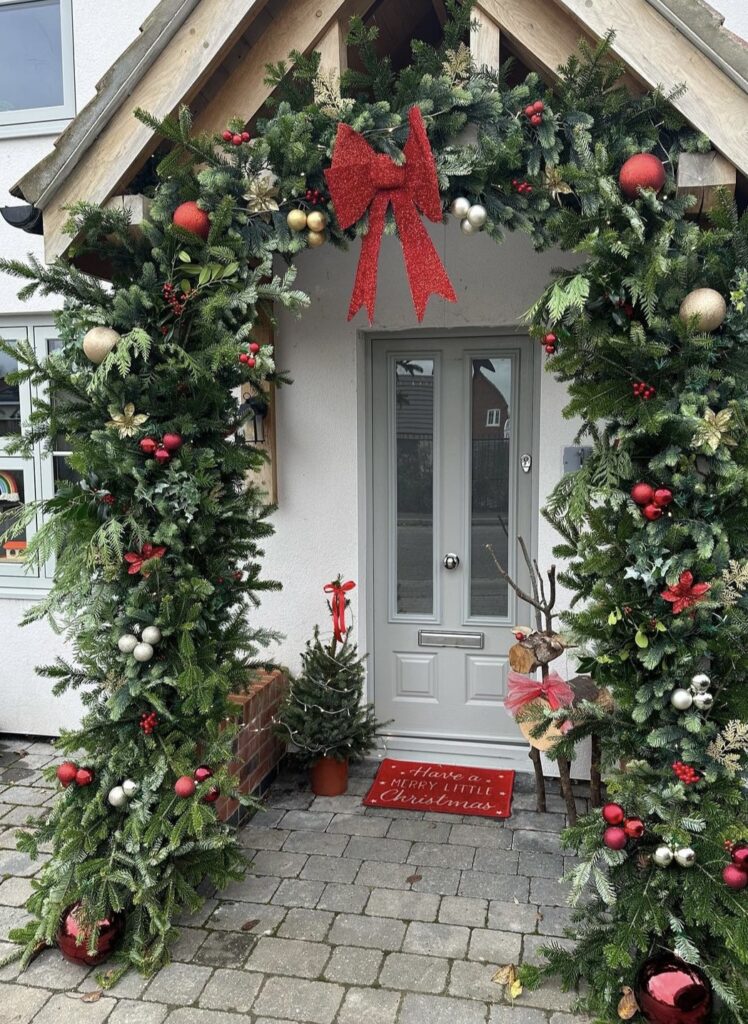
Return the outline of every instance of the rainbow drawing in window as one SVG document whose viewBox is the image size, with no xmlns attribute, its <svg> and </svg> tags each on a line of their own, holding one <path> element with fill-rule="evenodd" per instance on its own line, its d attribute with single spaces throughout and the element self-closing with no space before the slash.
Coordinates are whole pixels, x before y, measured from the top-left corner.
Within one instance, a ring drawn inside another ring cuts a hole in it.
<svg viewBox="0 0 748 1024">
<path fill-rule="evenodd" d="M 19 502 L 21 498 L 17 482 L 15 476 L 11 473 L 5 470 L 0 470 L 0 501 L 5 502 Z"/>
<path fill-rule="evenodd" d="M 5 470 L 0 470 L 0 536 L 6 535 L 6 539 L 0 545 L 0 562 L 19 562 L 23 560 L 27 546 L 25 530 L 20 530 L 17 535 L 13 536 L 12 530 L 15 513 L 6 508 L 11 505 L 19 506 L 23 501 L 22 485 L 20 485 L 15 474 Z M 8 510 L 3 515 L 3 506 Z"/>
</svg>

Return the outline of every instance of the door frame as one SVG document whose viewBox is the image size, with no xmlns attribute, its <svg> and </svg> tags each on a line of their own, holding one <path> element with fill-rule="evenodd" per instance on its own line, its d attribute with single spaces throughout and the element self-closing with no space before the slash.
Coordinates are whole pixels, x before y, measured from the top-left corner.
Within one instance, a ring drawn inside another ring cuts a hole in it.
<svg viewBox="0 0 748 1024">
<path fill-rule="evenodd" d="M 541 361 L 538 357 L 536 345 L 522 326 L 505 324 L 497 327 L 422 328 L 390 331 L 381 329 L 357 332 L 357 350 L 358 478 L 357 482 L 359 527 L 358 578 L 363 582 L 359 594 L 362 648 L 368 652 L 366 663 L 366 693 L 368 701 L 374 702 L 375 655 L 374 650 L 373 542 L 374 536 L 373 425 L 374 405 L 373 382 L 373 350 L 375 344 L 399 341 L 412 341 L 414 347 L 427 347 L 428 339 L 457 339 L 468 344 L 472 341 L 482 343 L 493 338 L 519 337 L 527 346 L 526 364 L 532 377 L 532 434 L 528 448 L 532 456 L 531 503 L 533 512 L 529 531 L 523 531 L 532 558 L 537 556 L 540 508 L 539 491 L 539 459 L 540 445 L 539 416 L 541 392 Z M 423 760 L 448 756 L 453 763 L 486 764 L 493 761 L 484 741 L 462 742 L 458 748 L 452 741 L 391 737 L 385 731 L 379 754 L 401 756 L 401 751 L 407 748 L 407 756 L 417 759 L 419 751 Z M 502 744 L 502 750 L 518 770 L 527 771 L 527 745 Z"/>
</svg>

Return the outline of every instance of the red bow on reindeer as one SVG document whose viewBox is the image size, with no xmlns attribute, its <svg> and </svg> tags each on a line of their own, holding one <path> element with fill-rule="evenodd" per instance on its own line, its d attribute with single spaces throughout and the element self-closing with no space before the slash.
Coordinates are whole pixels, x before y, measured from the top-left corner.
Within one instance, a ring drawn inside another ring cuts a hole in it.
<svg viewBox="0 0 748 1024">
<path fill-rule="evenodd" d="M 355 581 L 350 580 L 344 583 L 339 578 L 324 586 L 324 593 L 332 595 L 330 601 L 333 623 L 334 639 L 343 642 L 347 631 L 345 617 L 347 599 L 345 594 L 356 587 Z"/>
<path fill-rule="evenodd" d="M 434 161 L 420 110 L 414 106 L 409 111 L 410 134 L 403 148 L 405 165 L 397 165 L 388 155 L 376 153 L 361 135 L 346 124 L 339 124 L 331 167 L 325 173 L 337 219 L 342 228 L 347 228 L 361 219 L 368 208 L 369 214 L 368 231 L 363 240 L 348 316 L 349 321 L 363 305 L 367 308 L 370 324 L 373 320 L 377 286 L 377 265 L 387 206 L 391 203 L 402 246 L 409 284 L 418 319 L 422 321 L 429 295 L 438 294 L 450 301 L 457 301 L 454 289 L 419 215 L 419 211 L 435 223 L 443 218 Z"/>
<path fill-rule="evenodd" d="M 136 574 L 141 572 L 143 564 L 147 561 L 153 559 L 159 559 L 163 557 L 167 550 L 165 546 L 155 546 L 149 543 L 142 544 L 141 553 L 133 552 L 127 552 L 124 556 L 124 560 L 128 567 L 128 574 Z M 148 575 L 144 572 L 144 576 Z"/>
</svg>

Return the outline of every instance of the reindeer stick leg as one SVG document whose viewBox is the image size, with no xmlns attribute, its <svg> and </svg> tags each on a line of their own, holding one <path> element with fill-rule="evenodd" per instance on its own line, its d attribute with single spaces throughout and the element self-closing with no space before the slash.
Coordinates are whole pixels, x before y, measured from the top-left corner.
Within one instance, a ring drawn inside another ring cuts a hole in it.
<svg viewBox="0 0 748 1024">
<path fill-rule="evenodd" d="M 532 761 L 535 775 L 536 799 L 536 808 L 539 813 L 546 813 L 546 799 L 545 782 L 542 767 L 540 751 L 534 747 L 530 747 L 529 756 Z"/>
<path fill-rule="evenodd" d="M 577 812 L 570 776 L 570 763 L 568 759 L 563 757 L 559 757 L 558 761 L 561 789 L 566 804 L 567 816 L 569 825 L 575 825 L 577 821 Z"/>
</svg>

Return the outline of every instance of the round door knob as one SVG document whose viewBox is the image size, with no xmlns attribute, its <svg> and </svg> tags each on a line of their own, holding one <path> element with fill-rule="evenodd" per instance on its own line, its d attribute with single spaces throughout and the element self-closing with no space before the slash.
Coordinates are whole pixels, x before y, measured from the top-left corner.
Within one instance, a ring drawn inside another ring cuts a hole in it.
<svg viewBox="0 0 748 1024">
<path fill-rule="evenodd" d="M 444 556 L 443 563 L 444 567 L 449 570 L 454 570 L 459 566 L 460 562 L 459 556 L 453 553 L 449 553 Z"/>
</svg>

